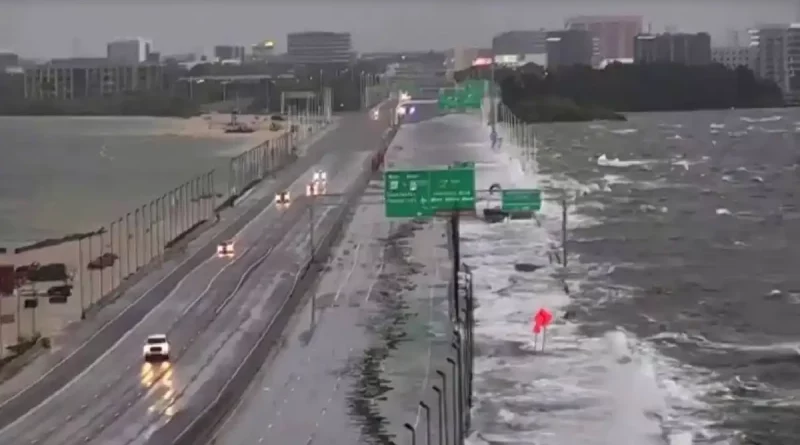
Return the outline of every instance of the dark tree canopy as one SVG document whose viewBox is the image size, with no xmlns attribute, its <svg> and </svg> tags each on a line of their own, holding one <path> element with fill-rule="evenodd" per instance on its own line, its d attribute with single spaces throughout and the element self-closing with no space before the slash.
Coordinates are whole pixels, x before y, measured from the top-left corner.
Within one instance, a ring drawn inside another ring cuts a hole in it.
<svg viewBox="0 0 800 445">
<path fill-rule="evenodd" d="M 551 101 L 555 98 L 572 101 L 576 107 L 601 108 L 622 112 L 774 107 L 784 105 L 780 90 L 774 82 L 756 79 L 753 72 L 743 66 L 733 70 L 718 64 L 702 66 L 691 66 L 664 63 L 660 64 L 613 64 L 604 69 L 596 69 L 586 66 L 563 67 L 554 72 L 547 73 L 541 67 L 531 64 L 516 70 L 498 69 L 494 75 L 501 88 L 503 102 L 513 111 L 535 108 L 531 103 Z M 458 78 L 488 78 L 488 68 L 472 68 L 458 73 Z M 527 120 L 523 113 L 518 113 L 519 117 Z"/>
</svg>

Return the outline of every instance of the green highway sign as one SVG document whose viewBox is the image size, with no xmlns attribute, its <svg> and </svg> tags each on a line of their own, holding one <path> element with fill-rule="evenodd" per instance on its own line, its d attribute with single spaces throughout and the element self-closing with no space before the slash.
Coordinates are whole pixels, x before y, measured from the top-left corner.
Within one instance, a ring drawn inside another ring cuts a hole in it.
<svg viewBox="0 0 800 445">
<path fill-rule="evenodd" d="M 424 217 L 432 217 L 438 212 L 470 210 L 475 210 L 475 168 L 451 168 L 440 170 L 428 170 L 388 171 L 384 173 L 384 185 L 385 213 L 387 217 L 393 218 Z"/>
<path fill-rule="evenodd" d="M 477 87 L 476 84 L 468 84 L 463 88 L 443 88 L 439 90 L 438 101 L 439 109 L 442 110 L 477 109 L 481 107 L 484 94 L 484 87 Z"/>
<path fill-rule="evenodd" d="M 511 189 L 507 190 L 502 190 L 501 210 L 508 212 L 539 211 L 541 208 L 542 201 L 541 196 L 541 190 L 535 189 Z"/>
<path fill-rule="evenodd" d="M 440 110 L 453 110 L 461 108 L 458 92 L 455 88 L 443 88 L 439 90 L 437 103 Z"/>
</svg>

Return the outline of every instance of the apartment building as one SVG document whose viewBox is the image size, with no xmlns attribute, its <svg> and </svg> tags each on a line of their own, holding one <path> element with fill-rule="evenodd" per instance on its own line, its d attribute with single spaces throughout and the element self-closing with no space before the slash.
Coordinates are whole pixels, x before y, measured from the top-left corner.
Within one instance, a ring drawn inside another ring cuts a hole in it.
<svg viewBox="0 0 800 445">
<path fill-rule="evenodd" d="M 700 33 L 694 34 L 678 33 L 672 34 L 667 33 L 663 34 L 641 34 L 636 36 L 634 40 L 634 63 L 677 63 L 689 65 L 705 65 L 711 63 L 711 39 L 709 33 Z"/>
<path fill-rule="evenodd" d="M 163 66 L 159 64 L 141 63 L 130 65 L 117 64 L 105 58 L 73 58 L 71 59 L 54 59 L 47 63 L 25 71 L 24 76 L 24 92 L 27 99 L 57 98 L 66 100 L 111 95 L 126 92 L 149 91 L 160 91 L 168 88 Z"/>
<path fill-rule="evenodd" d="M 754 72 L 758 77 L 774 81 L 781 89 L 787 99 L 792 102 L 797 102 L 800 98 L 800 68 L 800 24 L 765 25 L 749 31 L 751 48 L 754 53 L 753 64 Z"/>
<path fill-rule="evenodd" d="M 753 69 L 755 54 L 754 49 L 748 46 L 744 47 L 740 46 L 726 46 L 724 47 L 715 47 L 711 49 L 711 55 L 712 61 L 723 65 L 730 69 L 735 69 L 740 66 L 742 66 Z"/>
</svg>

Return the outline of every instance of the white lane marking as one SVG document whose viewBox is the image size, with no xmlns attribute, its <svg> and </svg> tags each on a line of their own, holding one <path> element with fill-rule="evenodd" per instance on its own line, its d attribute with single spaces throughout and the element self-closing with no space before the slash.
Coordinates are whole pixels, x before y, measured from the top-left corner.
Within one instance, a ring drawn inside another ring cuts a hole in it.
<svg viewBox="0 0 800 445">
<path fill-rule="evenodd" d="M 261 265 L 274 249 L 281 247 L 291 239 L 286 235 L 277 245 L 272 247 L 255 262 L 244 271 L 236 287 L 217 310 L 215 314 L 218 316 L 221 311 L 236 295 L 241 289 L 250 272 L 256 267 Z M 239 330 L 235 330 L 228 335 L 220 344 L 207 360 L 206 365 L 204 365 L 188 379 L 189 384 L 185 386 L 169 405 L 162 410 L 161 415 L 178 403 L 184 395 L 189 386 L 216 357 L 221 352 Z M 315 227 L 319 228 L 322 224 L 329 213 L 329 209 L 327 209 L 319 216 L 319 220 L 315 220 Z M 165 373 L 161 373 L 151 384 L 150 390 L 148 390 L 148 395 L 152 394 L 155 389 L 157 383 L 164 377 Z M 301 275 L 298 271 L 295 275 L 292 288 L 296 287 L 298 281 Z M 192 337 L 189 344 L 183 346 L 183 351 L 193 344 L 195 337 Z M 176 363 L 179 362 L 183 355 L 176 358 Z M 274 292 L 275 287 L 269 293 L 270 297 Z M 281 416 L 281 410 L 278 410 L 277 416 Z M 300 380 L 300 375 L 296 375 L 296 380 Z M 210 321 L 213 323 L 217 318 L 216 317 Z M 300 236 L 308 237 L 307 233 Z M 296 389 L 292 386 L 291 390 L 292 392 Z M 263 390 L 270 390 L 266 386 Z M 284 404 L 288 401 L 284 399 Z M 198 333 L 202 333 L 202 329 Z M 243 397 L 239 403 L 243 401 Z"/>
<path fill-rule="evenodd" d="M 365 301 L 369 301 L 371 297 L 373 289 L 375 284 L 379 282 L 385 266 L 385 248 L 382 248 L 379 260 L 380 264 L 379 268 L 375 277 L 368 288 L 366 298 L 365 296 Z"/>
<path fill-rule="evenodd" d="M 0 435 L 29 417 L 47 403 L 70 387 L 78 380 L 84 377 L 101 361 L 106 357 L 156 312 L 158 308 L 165 304 L 170 298 L 189 277 L 193 273 L 210 261 L 216 258 L 216 253 L 191 270 L 181 279 L 173 290 L 159 303 L 150 310 L 116 342 L 99 357 L 62 387 L 14 421 L 0 430 Z M 174 269 L 123 310 L 99 329 L 88 339 L 34 382 L 22 390 L 0 404 L 0 409 L 13 400 L 21 396 L 30 389 L 56 370 L 60 365 L 82 350 L 109 325 L 113 323 L 120 318 L 164 281 L 175 273 L 177 269 L 192 259 L 193 255 L 180 263 L 180 264 Z M 259 220 L 263 218 L 264 214 L 276 206 L 273 199 L 265 208 L 250 221 L 243 226 L 233 237 L 237 238 Z M 290 185 L 289 189 L 297 189 L 298 185 L 313 170 L 313 166 L 302 174 Z M 235 224 L 235 220 L 219 233 L 225 231 Z M 239 255 L 237 260 L 243 256 Z"/>
<path fill-rule="evenodd" d="M 352 265 L 350 270 L 347 274 L 345 278 L 341 283 L 338 288 L 333 301 L 337 301 L 347 283 L 349 282 L 354 272 L 358 265 L 359 254 L 362 244 L 358 243 L 354 251 Z"/>
<path fill-rule="evenodd" d="M 420 396 L 424 399 L 424 395 L 426 394 L 431 370 L 433 337 L 428 341 L 428 360 L 426 366 L 425 374 Z M 434 305 L 433 303 L 435 288 L 433 285 L 439 283 L 431 283 L 429 297 L 429 325 L 431 325 L 433 320 Z M 414 426 L 416 429 L 420 422 L 422 406 L 418 405 Z M 439 281 L 440 273 L 439 262 L 435 260 L 435 273 L 434 275 L 435 281 Z M 458 289 L 458 283 L 455 283 L 456 289 Z"/>
<path fill-rule="evenodd" d="M 35 413 L 45 404 L 74 385 L 77 380 L 87 374 L 116 349 L 120 343 L 124 341 L 133 334 L 134 329 L 127 332 L 111 347 L 74 379 L 51 395 L 43 402 L 1 430 L 0 434 L 13 427 Z M 244 258 L 245 254 L 251 250 L 249 246 L 240 256 L 224 265 L 211 279 L 206 287 L 187 307 L 180 316 L 176 318 L 169 330 L 171 332 L 178 320 L 182 318 L 197 304 L 202 300 L 222 273 L 238 261 Z M 166 374 L 166 370 L 154 379 L 153 383 L 154 387 Z M 98 394 L 94 394 L 93 399 L 97 399 Z M 144 318 L 148 318 L 149 312 Z M 143 390 L 140 395 L 144 394 Z M 206 260 L 204 263 L 210 261 Z"/>
</svg>

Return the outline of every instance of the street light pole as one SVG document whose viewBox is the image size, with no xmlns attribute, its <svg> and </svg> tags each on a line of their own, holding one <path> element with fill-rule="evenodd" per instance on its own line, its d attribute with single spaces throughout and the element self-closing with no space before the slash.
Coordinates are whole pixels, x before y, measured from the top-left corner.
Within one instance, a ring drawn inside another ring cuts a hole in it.
<svg viewBox="0 0 800 445">
<path fill-rule="evenodd" d="M 425 410 L 426 426 L 426 445 L 431 445 L 431 436 L 430 411 L 430 407 L 424 402 L 420 400 L 419 405 Z"/>
<path fill-rule="evenodd" d="M 448 397 L 447 381 L 446 374 L 440 370 L 436 370 L 437 376 L 438 374 L 442 381 L 443 405 L 444 422 L 440 426 L 440 430 L 444 430 L 444 439 L 445 437 L 444 445 L 450 445 L 449 435 L 449 431 L 447 425 L 446 425 L 449 420 L 447 405 L 448 405 L 447 399 Z"/>
<path fill-rule="evenodd" d="M 443 410 L 446 410 L 446 405 L 443 405 L 443 401 L 445 403 L 441 389 L 435 385 L 432 386 L 433 391 L 437 394 L 438 410 L 438 445 L 446 445 L 443 439 L 443 435 L 446 434 L 446 429 L 444 423 L 443 414 Z"/>
<path fill-rule="evenodd" d="M 454 407 L 453 412 L 453 419 L 454 417 L 453 427 L 454 445 L 459 445 L 462 439 L 460 435 L 460 421 L 461 413 L 460 415 L 461 408 L 459 405 L 458 396 L 459 386 L 457 371 L 458 368 L 456 362 L 451 357 L 447 357 L 446 360 L 451 366 L 452 374 L 456 380 L 452 385 L 453 403 Z"/>
<path fill-rule="evenodd" d="M 410 424 L 405 422 L 404 427 L 407 429 L 411 432 L 411 443 L 412 445 L 416 445 L 416 435 L 415 428 Z"/>
</svg>

